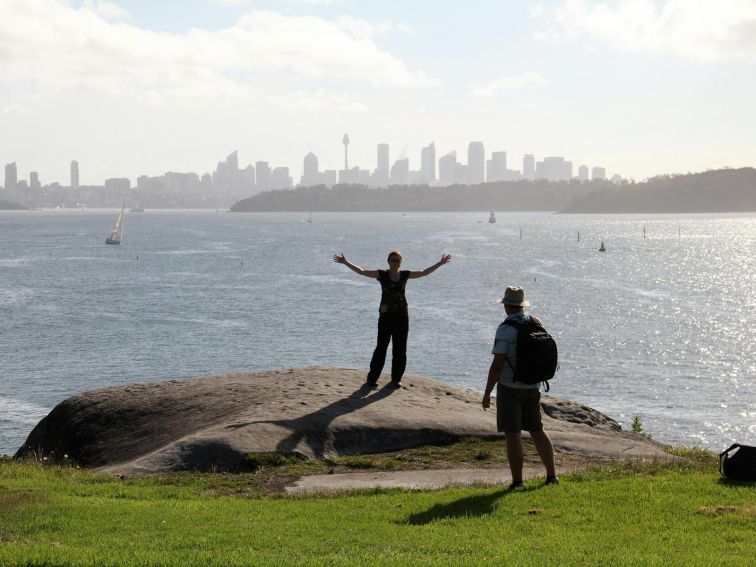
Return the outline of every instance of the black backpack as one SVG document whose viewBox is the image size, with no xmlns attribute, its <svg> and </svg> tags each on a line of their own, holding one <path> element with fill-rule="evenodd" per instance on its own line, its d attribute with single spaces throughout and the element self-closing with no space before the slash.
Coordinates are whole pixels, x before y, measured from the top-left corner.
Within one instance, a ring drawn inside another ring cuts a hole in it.
<svg viewBox="0 0 756 567">
<path fill-rule="evenodd" d="M 756 447 L 735 443 L 719 455 L 720 473 L 727 478 L 740 481 L 756 481 Z"/>
<path fill-rule="evenodd" d="M 514 380 L 530 385 L 545 382 L 545 391 L 549 391 L 549 380 L 553 378 L 558 368 L 558 352 L 556 343 L 537 318 L 532 318 L 530 323 L 522 323 L 511 320 L 506 320 L 502 323 L 517 328 L 517 364 L 516 368 L 507 360 L 514 374 Z"/>
</svg>

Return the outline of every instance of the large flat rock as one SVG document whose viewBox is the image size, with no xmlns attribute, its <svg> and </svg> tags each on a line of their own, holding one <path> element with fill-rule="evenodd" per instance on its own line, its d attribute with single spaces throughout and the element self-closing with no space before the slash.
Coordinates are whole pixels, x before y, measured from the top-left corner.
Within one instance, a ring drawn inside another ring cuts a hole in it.
<svg viewBox="0 0 756 567">
<path fill-rule="evenodd" d="M 400 390 L 387 385 L 385 376 L 377 388 L 365 387 L 365 371 L 349 369 L 306 368 L 287 370 L 234 374 L 101 388 L 74 396 L 60 403 L 34 429 L 15 456 L 44 455 L 66 456 L 82 466 L 115 473 L 131 474 L 186 470 L 227 470 L 239 465 L 245 454 L 256 452 L 296 453 L 312 458 L 398 450 L 418 445 L 444 442 L 465 436 L 496 436 L 494 410 L 483 411 L 480 405 L 481 393 L 450 386 L 426 377 L 407 375 Z M 588 459 L 621 457 L 668 458 L 660 445 L 641 436 L 621 431 L 617 423 L 595 410 L 565 400 L 543 396 L 544 424 L 559 452 L 583 455 Z"/>
</svg>

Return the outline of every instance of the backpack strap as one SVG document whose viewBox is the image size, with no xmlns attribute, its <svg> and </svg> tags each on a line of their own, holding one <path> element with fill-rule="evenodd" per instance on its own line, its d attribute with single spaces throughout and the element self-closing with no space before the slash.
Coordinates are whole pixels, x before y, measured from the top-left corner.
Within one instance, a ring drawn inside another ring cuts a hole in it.
<svg viewBox="0 0 756 567">
<path fill-rule="evenodd" d="M 729 453 L 734 449 L 742 447 L 739 443 L 735 443 L 725 450 L 719 454 L 719 470 L 721 475 L 724 476 L 723 466 L 725 460 L 729 455 Z"/>
</svg>

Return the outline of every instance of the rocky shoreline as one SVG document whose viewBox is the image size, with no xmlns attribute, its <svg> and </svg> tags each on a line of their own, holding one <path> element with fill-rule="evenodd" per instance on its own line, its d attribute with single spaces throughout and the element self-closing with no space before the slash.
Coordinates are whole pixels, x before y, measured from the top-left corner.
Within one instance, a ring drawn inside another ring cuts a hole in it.
<svg viewBox="0 0 756 567">
<path fill-rule="evenodd" d="M 315 458 L 393 451 L 426 444 L 443 443 L 464 437 L 497 437 L 494 411 L 482 411 L 479 392 L 450 386 L 427 377 L 407 375 L 400 390 L 392 387 L 383 378 L 376 389 L 364 386 L 364 371 L 338 368 L 304 368 L 296 369 L 224 375 L 108 387 L 79 394 L 64 400 L 39 422 L 14 457 L 47 456 L 67 459 L 83 467 L 114 474 L 149 474 L 186 470 L 234 470 L 250 452 L 275 452 Z M 662 445 L 637 434 L 623 431 L 617 422 L 595 410 L 570 401 L 544 395 L 542 402 L 544 422 L 558 453 L 576 455 L 589 460 L 620 458 L 669 459 Z"/>
</svg>

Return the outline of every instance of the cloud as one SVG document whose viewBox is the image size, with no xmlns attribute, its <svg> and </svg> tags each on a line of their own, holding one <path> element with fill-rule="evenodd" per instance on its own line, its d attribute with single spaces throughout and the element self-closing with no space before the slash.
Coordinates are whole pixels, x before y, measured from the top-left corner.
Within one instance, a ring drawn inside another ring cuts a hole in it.
<svg viewBox="0 0 756 567">
<path fill-rule="evenodd" d="M 651 0 L 621 0 L 611 3 L 580 0 L 568 0 L 555 9 L 539 6 L 531 11 L 532 18 L 543 21 L 545 29 L 536 35 L 541 39 L 559 41 L 585 41 L 591 44 L 601 44 L 624 53 L 653 53 L 704 61 L 728 59 L 756 58 L 756 2 L 748 0 L 668 0 L 662 3 Z"/>
<path fill-rule="evenodd" d="M 412 71 L 399 59 L 376 45 L 372 37 L 390 32 L 393 25 L 375 24 L 354 18 L 333 20 L 312 16 L 290 16 L 272 11 L 253 10 L 244 14 L 230 27 L 218 30 L 192 29 L 184 33 L 155 32 L 121 21 L 126 15 L 117 5 L 105 2 L 87 2 L 78 9 L 61 0 L 5 0 L 0 26 L 0 85 L 20 87 L 27 92 L 43 92 L 65 89 L 83 89 L 136 97 L 155 105 L 169 96 L 198 97 L 243 97 L 266 86 L 285 92 L 305 89 L 310 82 L 359 82 L 379 87 L 412 88 L 433 86 L 440 83 L 419 71 Z"/>
<path fill-rule="evenodd" d="M 17 104 L 12 104 L 4 106 L 0 109 L 0 114 L 9 115 L 26 115 L 31 114 L 29 110 L 22 106 Z"/>
<path fill-rule="evenodd" d="M 491 98 L 501 91 L 505 91 L 525 88 L 545 84 L 546 80 L 539 74 L 533 71 L 529 71 L 522 75 L 510 77 L 506 77 L 495 80 L 483 86 L 475 83 L 470 86 L 470 96 L 477 98 Z"/>
</svg>

